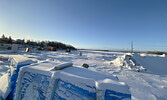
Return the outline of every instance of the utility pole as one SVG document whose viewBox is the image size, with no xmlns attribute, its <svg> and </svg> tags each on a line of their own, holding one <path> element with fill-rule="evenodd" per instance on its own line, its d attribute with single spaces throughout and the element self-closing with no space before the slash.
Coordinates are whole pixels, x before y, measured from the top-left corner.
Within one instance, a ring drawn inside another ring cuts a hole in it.
<svg viewBox="0 0 167 100">
<path fill-rule="evenodd" d="M 131 53 L 133 53 L 133 41 L 131 41 Z"/>
</svg>

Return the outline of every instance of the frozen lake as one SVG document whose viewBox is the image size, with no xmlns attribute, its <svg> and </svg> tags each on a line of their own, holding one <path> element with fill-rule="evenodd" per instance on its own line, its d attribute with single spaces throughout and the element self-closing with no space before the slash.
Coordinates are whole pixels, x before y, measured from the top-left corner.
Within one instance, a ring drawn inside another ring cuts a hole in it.
<svg viewBox="0 0 167 100">
<path fill-rule="evenodd" d="M 82 50 L 78 51 L 73 51 L 70 53 L 64 52 L 66 51 L 61 51 L 51 52 L 43 51 L 40 53 L 23 53 L 25 52 L 17 53 L 13 53 L 2 51 L 0 53 L 0 58 L 4 58 L 0 61 L 0 77 L 1 77 L 6 73 L 8 72 L 10 62 L 3 59 L 7 59 L 11 56 L 21 56 L 19 55 L 32 59 L 36 60 L 38 62 L 45 61 L 62 62 L 72 62 L 74 66 L 79 67 L 83 67 L 81 66 L 85 63 L 89 65 L 89 70 L 98 72 L 110 75 L 117 76 L 120 81 L 124 82 L 129 86 L 132 97 L 133 100 L 166 100 L 167 98 L 167 56 L 165 55 L 159 55 L 137 54 L 130 54 L 118 52 L 109 52 L 95 51 Z"/>
</svg>

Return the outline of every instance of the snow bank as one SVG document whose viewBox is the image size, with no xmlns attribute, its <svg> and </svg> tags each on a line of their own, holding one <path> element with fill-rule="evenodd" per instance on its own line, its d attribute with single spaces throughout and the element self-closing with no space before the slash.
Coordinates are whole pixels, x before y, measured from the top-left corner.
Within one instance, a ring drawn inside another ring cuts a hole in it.
<svg viewBox="0 0 167 100">
<path fill-rule="evenodd" d="M 138 72 L 142 71 L 144 71 L 148 70 L 139 64 L 138 63 L 138 59 L 135 59 L 134 55 L 133 57 L 134 53 L 133 55 L 129 53 L 126 54 L 122 56 L 120 56 L 116 59 L 110 62 L 113 64 L 115 64 L 113 65 L 121 68 L 119 69 L 124 69 L 133 70 Z M 136 53 L 135 55 L 137 55 Z"/>
<path fill-rule="evenodd" d="M 15 99 L 60 99 L 77 100 L 81 100 L 100 99 L 112 98 L 119 99 L 124 99 L 122 98 L 130 99 L 131 97 L 128 87 L 125 83 L 121 82 L 119 82 L 117 78 L 112 76 L 88 70 L 89 69 L 74 67 L 70 67 L 57 71 L 53 71 L 54 67 L 61 64 L 51 61 L 46 61 L 48 62 L 44 62 L 37 64 L 29 65 L 25 67 L 21 68 L 17 82 L 16 94 Z"/>
<path fill-rule="evenodd" d="M 122 56 L 120 56 L 116 59 L 113 61 L 112 62 L 114 65 L 118 67 L 127 69 L 132 70 L 139 71 L 137 72 L 142 71 L 148 73 L 156 74 L 161 75 L 167 75 L 167 57 L 164 55 L 157 55 L 143 54 L 139 54 L 135 53 L 133 54 L 126 54 Z"/>
<path fill-rule="evenodd" d="M 147 69 L 149 73 L 152 73 L 162 75 L 167 75 L 167 56 L 165 55 L 157 55 L 143 54 L 133 54 L 132 56 L 136 61 L 136 63 L 140 65 L 141 66 L 142 66 Z"/>
</svg>

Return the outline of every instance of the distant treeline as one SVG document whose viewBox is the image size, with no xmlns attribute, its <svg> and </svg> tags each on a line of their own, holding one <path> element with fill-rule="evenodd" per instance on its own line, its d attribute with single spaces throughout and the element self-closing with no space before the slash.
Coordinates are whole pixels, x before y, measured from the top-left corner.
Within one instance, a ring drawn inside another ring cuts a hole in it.
<svg viewBox="0 0 167 100">
<path fill-rule="evenodd" d="M 76 49 L 74 46 L 65 44 L 60 42 L 54 41 L 41 41 L 37 40 L 39 41 L 29 40 L 25 41 L 24 39 L 17 39 L 15 40 L 10 37 L 12 36 L 6 37 L 5 37 L 4 33 L 0 39 L 0 43 L 16 44 L 21 44 L 27 46 L 36 47 L 37 46 L 42 48 L 49 47 L 53 47 L 57 49 Z"/>
<path fill-rule="evenodd" d="M 163 55 L 163 54 L 167 55 L 167 52 L 159 51 L 147 51 L 144 53 L 148 54 L 152 54 Z"/>
</svg>

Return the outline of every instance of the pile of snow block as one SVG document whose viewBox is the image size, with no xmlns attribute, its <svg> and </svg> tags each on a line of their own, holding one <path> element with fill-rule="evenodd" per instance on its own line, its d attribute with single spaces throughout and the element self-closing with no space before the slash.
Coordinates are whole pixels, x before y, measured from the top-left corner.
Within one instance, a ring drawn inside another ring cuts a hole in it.
<svg viewBox="0 0 167 100">
<path fill-rule="evenodd" d="M 89 70 L 85 68 L 73 67 L 75 66 L 68 67 L 61 70 L 55 70 L 55 66 L 62 66 L 60 65 L 62 64 L 51 61 L 45 61 L 47 62 L 42 62 L 37 64 L 29 65 L 21 68 L 19 72 L 19 75 L 17 81 L 16 91 L 15 96 L 13 99 L 19 100 L 26 99 L 31 100 L 31 99 L 35 100 L 37 99 L 56 100 L 67 100 L 65 99 L 72 100 L 93 100 L 97 99 L 102 100 L 113 100 L 117 99 L 121 100 L 125 99 L 127 100 L 131 99 L 131 95 L 128 86 L 124 83 L 119 81 L 116 77 Z M 67 65 L 63 63 L 62 65 Z"/>
<path fill-rule="evenodd" d="M 8 98 L 6 97 L 9 96 L 9 98 L 12 98 L 10 99 L 14 98 L 15 89 L 16 89 L 17 82 L 16 82 L 18 77 L 18 73 L 21 67 L 23 67 L 27 65 L 29 65 L 33 63 L 36 63 L 37 61 L 33 59 L 28 58 L 20 55 L 14 55 L 9 58 L 10 64 L 10 68 L 7 73 L 3 75 L 0 79 L 0 97 L 4 99 Z"/>
<path fill-rule="evenodd" d="M 52 89 L 50 88 L 49 87 L 50 84 L 51 82 L 52 73 L 54 73 L 50 71 L 52 67 L 56 64 L 51 62 L 49 63 L 47 62 L 43 62 L 39 64 L 33 64 L 33 65 L 21 68 L 17 82 L 16 93 L 15 99 L 20 100 L 24 99 L 35 100 L 37 99 L 42 100 L 46 99 L 48 93 L 47 93 L 49 89 Z"/>
</svg>

